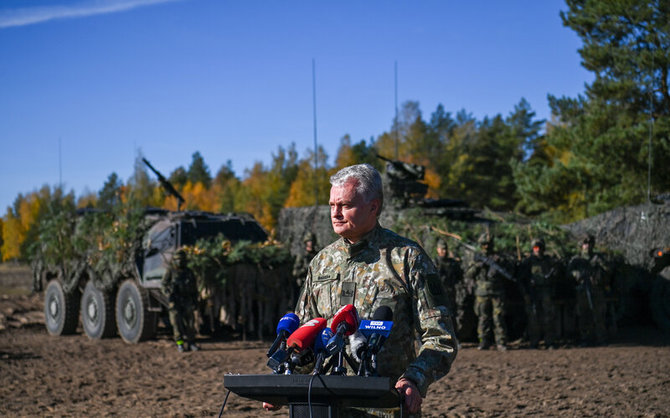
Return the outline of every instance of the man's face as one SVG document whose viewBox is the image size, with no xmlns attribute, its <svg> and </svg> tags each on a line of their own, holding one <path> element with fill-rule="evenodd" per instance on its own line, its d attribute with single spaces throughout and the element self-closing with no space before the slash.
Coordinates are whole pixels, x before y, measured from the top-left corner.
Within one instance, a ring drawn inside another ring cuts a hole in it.
<svg viewBox="0 0 670 418">
<path fill-rule="evenodd" d="M 540 256 L 542 255 L 542 250 L 540 246 L 536 245 L 532 247 L 532 250 L 534 255 L 539 257 Z"/>
<path fill-rule="evenodd" d="M 374 228 L 376 224 L 376 217 L 379 206 L 378 198 L 366 203 L 364 197 L 355 191 L 355 187 L 357 184 L 357 180 L 351 179 L 341 186 L 335 186 L 331 187 L 329 203 L 330 207 L 331 222 L 335 233 L 339 235 L 353 243 L 359 241 L 363 236 Z"/>
<path fill-rule="evenodd" d="M 310 240 L 305 242 L 305 249 L 307 252 L 311 252 L 313 249 L 313 242 Z"/>
<path fill-rule="evenodd" d="M 438 257 L 443 258 L 445 258 L 447 255 L 447 249 L 444 247 L 437 247 L 437 251 Z"/>
</svg>

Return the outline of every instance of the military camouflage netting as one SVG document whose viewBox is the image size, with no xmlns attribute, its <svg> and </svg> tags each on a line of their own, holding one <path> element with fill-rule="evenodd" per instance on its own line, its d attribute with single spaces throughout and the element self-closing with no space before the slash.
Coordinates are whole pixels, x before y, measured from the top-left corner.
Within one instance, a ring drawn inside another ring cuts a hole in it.
<svg viewBox="0 0 670 418">
<path fill-rule="evenodd" d="M 629 265 L 651 268 L 653 263 L 649 252 L 656 248 L 670 247 L 670 204 L 645 204 L 636 206 L 620 208 L 565 226 L 575 237 L 589 232 L 595 236 L 596 246 L 604 247 L 619 252 Z"/>
<path fill-rule="evenodd" d="M 269 240 L 262 243 L 252 243 L 248 241 L 240 241 L 233 244 L 221 235 L 214 240 L 200 240 L 193 246 L 186 247 L 188 264 L 198 278 L 201 290 L 201 297 L 211 321 L 218 321 L 240 332 L 243 339 L 252 336 L 261 338 L 273 335 L 278 318 L 292 309 L 297 297 L 298 289 L 295 281 L 291 274 L 292 259 L 288 250 L 280 242 Z"/>
<path fill-rule="evenodd" d="M 39 226 L 39 241 L 31 250 L 31 264 L 33 268 L 35 290 L 40 290 L 48 279 L 57 278 L 61 280 L 66 294 L 75 291 L 83 281 L 90 279 L 100 290 L 110 290 L 116 285 L 119 277 L 132 277 L 132 261 L 140 243 L 140 238 L 147 226 L 143 218 L 141 210 L 128 206 L 119 208 L 114 213 L 90 210 L 62 210 L 46 218 Z"/>
</svg>

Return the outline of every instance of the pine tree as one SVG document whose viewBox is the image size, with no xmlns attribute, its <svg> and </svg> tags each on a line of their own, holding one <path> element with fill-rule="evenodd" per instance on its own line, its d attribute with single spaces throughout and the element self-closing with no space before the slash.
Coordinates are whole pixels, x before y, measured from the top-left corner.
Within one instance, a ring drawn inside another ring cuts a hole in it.
<svg viewBox="0 0 670 418">
<path fill-rule="evenodd" d="M 211 184 L 212 178 L 208 167 L 205 163 L 203 158 L 200 153 L 201 152 L 196 151 L 192 156 L 192 161 L 187 171 L 187 180 L 194 184 L 198 182 L 203 184 L 205 188 L 209 188 Z"/>
</svg>

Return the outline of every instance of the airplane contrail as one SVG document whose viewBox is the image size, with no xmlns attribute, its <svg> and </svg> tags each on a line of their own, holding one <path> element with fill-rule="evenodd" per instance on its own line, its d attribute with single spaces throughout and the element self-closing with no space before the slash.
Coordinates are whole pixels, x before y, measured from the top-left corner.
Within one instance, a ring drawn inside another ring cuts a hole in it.
<svg viewBox="0 0 670 418">
<path fill-rule="evenodd" d="M 5 28 L 35 24 L 57 19 L 85 17 L 95 15 L 113 13 L 125 11 L 140 7 L 183 0 L 98 0 L 85 2 L 74 5 L 51 6 L 46 7 L 19 8 L 11 10 L 0 10 L 0 28 Z"/>
</svg>

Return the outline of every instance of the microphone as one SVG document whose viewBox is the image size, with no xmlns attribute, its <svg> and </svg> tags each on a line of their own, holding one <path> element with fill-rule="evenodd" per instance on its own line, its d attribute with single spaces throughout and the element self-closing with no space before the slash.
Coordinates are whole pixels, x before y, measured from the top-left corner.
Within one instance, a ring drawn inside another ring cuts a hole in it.
<svg viewBox="0 0 670 418">
<path fill-rule="evenodd" d="M 362 362 L 362 357 L 368 347 L 368 343 L 367 338 L 363 335 L 359 329 L 353 334 L 349 336 L 349 340 L 350 350 L 353 358 L 358 362 Z M 363 324 L 363 321 L 360 323 Z"/>
<path fill-rule="evenodd" d="M 340 308 L 336 313 L 331 324 L 331 329 L 335 334 L 328 342 L 326 348 L 330 354 L 334 356 L 337 352 L 337 365 L 333 367 L 332 374 L 339 375 L 346 375 L 346 369 L 344 365 L 345 356 L 349 362 L 348 356 L 344 351 L 344 346 L 345 342 L 344 337 L 353 334 L 357 329 L 359 322 L 359 318 L 357 310 L 351 303 Z M 336 359 L 333 356 L 333 361 Z"/>
<path fill-rule="evenodd" d="M 362 354 L 361 359 L 361 364 L 359 370 L 359 376 L 364 372 L 366 376 L 377 375 L 377 369 L 376 356 L 384 342 L 389 337 L 393 324 L 393 311 L 387 306 L 381 306 L 374 312 L 372 320 L 362 320 L 358 331 L 367 338 L 367 347 Z"/>
<path fill-rule="evenodd" d="M 324 318 L 316 318 L 309 321 L 300 327 L 287 338 L 287 347 L 296 351 L 301 351 L 312 346 L 316 338 L 322 330 L 326 328 L 327 322 Z"/>
<path fill-rule="evenodd" d="M 296 352 L 300 353 L 312 346 L 317 336 L 322 330 L 326 328 L 327 322 L 324 318 L 316 318 L 309 321 L 294 331 L 286 340 L 286 349 L 278 349 L 269 359 L 267 365 L 276 373 L 281 373 L 285 372 L 290 374 L 292 371 L 290 359 L 292 354 Z"/>
<path fill-rule="evenodd" d="M 267 357 L 271 357 L 277 350 L 281 344 L 285 342 L 289 335 L 291 335 L 300 325 L 300 321 L 297 315 L 293 313 L 288 313 L 279 320 L 276 330 L 277 336 L 267 353 Z"/>
<path fill-rule="evenodd" d="M 336 313 L 331 324 L 331 329 L 335 335 L 327 344 L 327 349 L 331 355 L 342 351 L 344 344 L 344 336 L 348 336 L 354 333 L 358 327 L 359 323 L 359 316 L 356 308 L 351 303 L 340 308 Z"/>
<path fill-rule="evenodd" d="M 316 355 L 316 359 L 315 366 L 313 370 L 312 374 L 322 374 L 324 370 L 323 365 L 325 360 L 330 354 L 326 347 L 328 342 L 334 335 L 330 328 L 324 328 L 316 339 L 314 346 L 314 351 Z"/>
</svg>

